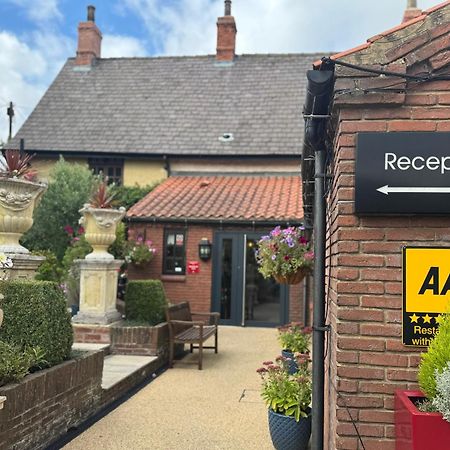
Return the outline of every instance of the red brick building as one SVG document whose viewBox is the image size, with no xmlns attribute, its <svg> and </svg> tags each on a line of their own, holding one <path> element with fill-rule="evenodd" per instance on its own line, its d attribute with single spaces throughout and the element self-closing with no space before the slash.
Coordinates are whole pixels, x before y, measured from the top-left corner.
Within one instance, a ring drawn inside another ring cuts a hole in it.
<svg viewBox="0 0 450 450">
<path fill-rule="evenodd" d="M 130 267 L 129 277 L 162 279 L 168 299 L 173 303 L 188 300 L 195 311 L 220 311 L 222 323 L 236 325 L 278 325 L 303 318 L 303 290 L 301 285 L 293 286 L 281 285 L 270 279 L 265 280 L 258 271 L 254 254 L 257 240 L 277 225 L 300 225 L 302 216 L 301 185 L 300 176 L 229 176 L 207 175 L 201 176 L 173 176 L 161 184 L 144 199 L 129 210 L 127 217 L 129 221 L 129 233 L 134 238 L 150 239 L 157 248 L 157 256 L 144 268 Z M 199 246 L 205 239 L 212 245 L 211 259 L 203 260 L 199 257 Z"/>
<path fill-rule="evenodd" d="M 450 126 L 450 1 L 425 11 L 415 11 L 412 19 L 391 30 L 376 35 L 360 46 L 334 56 L 336 80 L 332 116 L 330 123 L 332 163 L 328 165 L 329 182 L 327 228 L 327 324 L 331 325 L 326 344 L 325 443 L 328 450 L 378 449 L 391 450 L 395 449 L 394 410 L 394 390 L 417 387 L 417 369 L 421 347 L 406 347 L 402 342 L 402 247 L 407 246 L 447 247 L 450 241 L 448 212 L 417 214 L 424 197 L 419 194 L 412 197 L 412 213 L 379 210 L 371 214 L 359 213 L 357 208 L 368 208 L 371 197 L 359 198 L 355 184 L 357 163 L 356 156 L 361 155 L 362 137 L 368 133 L 397 140 L 399 152 L 406 142 L 423 139 L 431 148 L 439 132 L 449 133 Z M 367 163 L 366 170 L 376 178 L 375 167 Z M 384 147 L 378 146 L 374 151 L 373 161 Z M 441 196 L 442 203 L 448 203 L 448 196 Z M 448 135 L 440 136 L 448 143 Z M 404 166 L 396 172 L 403 173 Z M 361 203 L 356 207 L 355 199 Z"/>
</svg>

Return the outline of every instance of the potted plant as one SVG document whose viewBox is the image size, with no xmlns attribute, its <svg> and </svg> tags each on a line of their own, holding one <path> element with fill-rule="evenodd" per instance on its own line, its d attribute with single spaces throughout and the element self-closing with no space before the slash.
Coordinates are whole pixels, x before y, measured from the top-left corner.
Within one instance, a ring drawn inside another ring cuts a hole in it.
<svg viewBox="0 0 450 450">
<path fill-rule="evenodd" d="M 114 256 L 107 251 L 109 246 L 113 243 L 116 238 L 116 231 L 117 223 L 122 219 L 125 214 L 125 208 L 121 206 L 118 210 L 114 208 L 114 195 L 110 193 L 110 189 L 107 183 L 107 179 L 99 180 L 89 202 L 79 211 L 84 215 L 80 221 L 85 231 L 85 237 L 89 244 L 93 247 L 93 251 L 86 256 L 86 259 L 94 259 L 113 260 Z"/>
<path fill-rule="evenodd" d="M 127 250 L 125 256 L 125 260 L 127 263 L 131 263 L 137 266 L 140 266 L 150 262 L 156 254 L 156 249 L 153 245 L 153 242 L 150 240 L 145 240 L 140 236 L 135 240 L 129 240 L 127 246 Z"/>
<path fill-rule="evenodd" d="M 261 395 L 268 407 L 268 415 L 269 429 L 273 445 L 278 450 L 306 450 L 311 434 L 311 410 L 310 406 L 312 391 L 311 373 L 308 367 L 303 365 L 295 375 L 288 374 L 288 361 L 284 356 L 276 357 L 276 363 L 269 361 L 264 362 L 262 367 L 257 370 L 262 379 L 262 390 Z"/>
<path fill-rule="evenodd" d="M 25 232 L 29 230 L 33 223 L 33 211 L 43 193 L 46 189 L 48 185 L 36 181 L 36 172 L 30 168 L 30 162 L 34 155 L 26 154 L 18 150 L 14 150 L 8 149 L 3 152 L 3 157 L 0 161 L 0 251 L 7 253 L 20 253 L 25 254 L 30 252 L 20 244 L 19 240 Z"/>
<path fill-rule="evenodd" d="M 288 370 L 291 375 L 298 371 L 298 366 L 297 361 L 302 360 L 306 365 L 309 360 L 309 353 L 311 342 L 312 327 L 302 327 L 300 324 L 292 323 L 279 328 L 279 340 L 282 346 L 282 355 L 288 360 Z"/>
<path fill-rule="evenodd" d="M 256 252 L 256 259 L 259 265 L 259 272 L 266 278 L 273 277 L 278 283 L 297 284 L 312 270 L 314 255 L 310 248 L 310 244 L 304 234 L 304 227 L 289 227 L 282 230 L 280 226 L 276 226 L 268 235 L 262 237 L 258 242 L 258 248 Z"/>
<path fill-rule="evenodd" d="M 450 343 L 450 314 L 443 314 L 440 320 L 439 331 L 430 344 L 426 353 L 422 354 L 418 377 L 420 391 L 395 391 L 395 416 L 396 450 L 430 450 L 430 436 L 433 437 L 433 450 L 448 450 L 450 446 Z"/>
</svg>

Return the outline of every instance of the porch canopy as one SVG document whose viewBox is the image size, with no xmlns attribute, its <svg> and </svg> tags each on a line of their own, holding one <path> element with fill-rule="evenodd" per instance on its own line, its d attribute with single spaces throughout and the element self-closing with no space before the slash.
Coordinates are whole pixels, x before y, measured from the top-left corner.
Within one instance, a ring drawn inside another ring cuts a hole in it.
<svg viewBox="0 0 450 450">
<path fill-rule="evenodd" d="M 134 222 L 156 222 L 223 223 L 270 225 L 283 224 L 296 225 L 302 222 L 303 214 L 301 176 L 211 176 L 174 176 L 168 178 L 128 211 L 127 218 Z"/>
</svg>

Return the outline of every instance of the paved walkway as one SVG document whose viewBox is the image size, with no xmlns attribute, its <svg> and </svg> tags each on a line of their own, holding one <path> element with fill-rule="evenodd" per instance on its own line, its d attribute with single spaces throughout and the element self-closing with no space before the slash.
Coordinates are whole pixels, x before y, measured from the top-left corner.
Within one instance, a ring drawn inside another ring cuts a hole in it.
<svg viewBox="0 0 450 450">
<path fill-rule="evenodd" d="M 174 368 L 166 371 L 150 384 L 64 447 L 68 450 L 113 450 L 118 449 L 137 450 L 141 449 L 164 450 L 200 450 L 221 449 L 228 450 L 273 449 L 268 431 L 267 410 L 260 397 L 260 379 L 256 371 L 262 361 L 275 358 L 279 351 L 276 329 L 262 328 L 221 327 L 219 333 L 219 354 L 215 355 L 213 350 L 204 350 L 203 371 L 197 371 L 195 352 L 176 363 Z"/>
</svg>

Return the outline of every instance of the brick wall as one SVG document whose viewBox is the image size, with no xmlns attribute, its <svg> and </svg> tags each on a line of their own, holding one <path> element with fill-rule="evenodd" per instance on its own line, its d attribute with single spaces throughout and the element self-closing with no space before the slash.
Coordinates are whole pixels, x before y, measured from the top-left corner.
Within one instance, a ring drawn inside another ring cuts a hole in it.
<svg viewBox="0 0 450 450">
<path fill-rule="evenodd" d="M 201 261 L 198 256 L 198 243 L 204 236 L 213 244 L 215 228 L 201 225 L 189 225 L 186 232 L 186 261 L 198 261 L 200 266 L 199 274 L 173 275 L 162 275 L 163 262 L 162 253 L 164 230 L 164 226 L 160 224 L 130 224 L 129 232 L 131 239 L 141 235 L 146 239 L 151 239 L 156 247 L 158 252 L 150 264 L 142 268 L 129 267 L 129 279 L 162 279 L 168 300 L 175 303 L 186 300 L 190 301 L 192 310 L 207 312 L 211 311 L 212 303 L 212 288 L 213 260 Z M 290 287 L 289 302 L 289 316 L 291 321 L 303 321 L 303 284 Z M 243 231 L 243 229 L 228 227 L 220 230 L 225 231 Z M 184 225 L 172 229 L 184 229 Z M 255 232 L 251 228 L 248 232 Z"/>
<path fill-rule="evenodd" d="M 331 326 L 328 347 L 327 383 L 329 390 L 326 394 L 326 441 L 330 450 L 361 449 L 348 413 L 356 420 L 366 450 L 376 449 L 391 450 L 395 448 L 393 390 L 416 388 L 416 377 L 420 351 L 403 346 L 401 341 L 402 276 L 401 250 L 404 245 L 450 245 L 450 218 L 436 217 L 358 217 L 354 215 L 355 133 L 366 131 L 392 132 L 399 131 L 450 131 L 450 98 L 448 82 L 432 82 L 408 87 L 407 93 L 378 98 L 378 102 L 385 100 L 392 105 L 366 104 L 364 96 L 352 102 L 339 101 L 336 108 L 336 133 L 334 147 L 335 160 L 333 184 L 328 206 L 330 211 L 328 243 L 327 247 L 331 269 L 328 291 L 329 295 L 328 321 Z"/>
<path fill-rule="evenodd" d="M 103 365 L 103 352 L 87 353 L 78 359 L 68 361 L 52 368 L 29 375 L 20 384 L 10 384 L 0 388 L 0 394 L 7 397 L 4 407 L 0 412 L 0 449 L 35 450 L 44 448 L 70 428 L 78 425 L 97 410 L 102 395 L 101 384 Z"/>
</svg>

